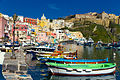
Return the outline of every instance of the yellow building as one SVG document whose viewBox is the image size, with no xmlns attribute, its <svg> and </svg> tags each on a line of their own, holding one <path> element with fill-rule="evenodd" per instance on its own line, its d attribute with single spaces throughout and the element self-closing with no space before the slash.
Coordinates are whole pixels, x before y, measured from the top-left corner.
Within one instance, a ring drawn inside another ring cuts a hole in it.
<svg viewBox="0 0 120 80">
<path fill-rule="evenodd" d="M 48 21 L 44 15 L 43 13 L 43 16 L 42 16 L 40 21 L 37 17 L 37 25 L 41 27 L 42 27 L 43 30 L 45 30 L 49 28 L 49 19 Z"/>
<path fill-rule="evenodd" d="M 80 32 L 70 32 L 71 36 L 73 36 L 77 38 L 83 38 L 83 34 Z"/>
<path fill-rule="evenodd" d="M 0 15 L 1 18 L 3 16 L 1 12 Z"/>
</svg>

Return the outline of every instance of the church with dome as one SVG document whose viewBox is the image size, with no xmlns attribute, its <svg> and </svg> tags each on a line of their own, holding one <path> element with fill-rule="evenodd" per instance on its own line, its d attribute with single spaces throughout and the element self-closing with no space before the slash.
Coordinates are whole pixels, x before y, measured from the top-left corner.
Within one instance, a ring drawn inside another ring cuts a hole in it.
<svg viewBox="0 0 120 80">
<path fill-rule="evenodd" d="M 37 17 L 37 26 L 40 26 L 41 27 L 43 31 L 49 31 L 49 21 L 51 20 L 47 19 L 46 18 L 44 14 L 43 15 L 41 18 L 41 19 L 40 21 Z"/>
</svg>

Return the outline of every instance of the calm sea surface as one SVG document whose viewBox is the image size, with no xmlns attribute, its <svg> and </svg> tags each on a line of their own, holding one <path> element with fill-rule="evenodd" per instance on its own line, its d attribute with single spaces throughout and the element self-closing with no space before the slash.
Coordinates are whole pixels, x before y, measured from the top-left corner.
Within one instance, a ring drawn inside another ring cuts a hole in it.
<svg viewBox="0 0 120 80">
<path fill-rule="evenodd" d="M 2 65 L 0 65 L 0 80 L 5 80 L 4 76 L 3 78 L 2 69 Z"/>
<path fill-rule="evenodd" d="M 93 46 L 89 47 L 89 46 L 84 47 L 79 45 L 80 46 L 73 44 L 67 44 L 65 45 L 64 46 L 64 51 L 72 51 L 77 49 L 78 53 L 78 58 L 81 59 L 103 59 L 108 58 L 109 60 L 109 62 L 113 62 L 117 64 L 116 68 L 117 66 L 117 69 L 115 75 L 111 75 L 95 76 L 83 76 L 77 77 L 73 76 L 75 77 L 71 76 L 55 76 L 51 75 L 51 72 L 49 71 L 47 66 L 43 64 L 41 64 L 37 61 L 30 61 L 29 66 L 28 73 L 32 76 L 33 80 L 120 80 L 120 51 L 119 51 L 115 49 L 104 49 L 104 47 L 100 49 L 97 49 Z"/>
</svg>

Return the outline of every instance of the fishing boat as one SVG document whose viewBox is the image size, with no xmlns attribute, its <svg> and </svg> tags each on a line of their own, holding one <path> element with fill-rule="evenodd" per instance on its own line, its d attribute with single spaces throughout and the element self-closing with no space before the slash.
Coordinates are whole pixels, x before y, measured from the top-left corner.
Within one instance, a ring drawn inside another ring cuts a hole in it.
<svg viewBox="0 0 120 80">
<path fill-rule="evenodd" d="M 76 57 L 77 53 L 77 51 L 72 52 L 74 51 L 67 52 L 59 51 L 50 52 L 48 51 L 40 51 L 30 50 L 26 50 L 26 54 L 32 54 L 32 60 L 37 60 L 35 59 L 40 60 L 42 58 L 43 60 L 43 58 L 48 60 L 50 58 L 60 58 L 73 59 L 71 58 Z"/>
<path fill-rule="evenodd" d="M 75 58 L 71 60 L 71 59 L 57 58 L 49 58 L 48 61 L 51 62 L 63 63 L 68 64 L 95 64 L 108 62 L 108 58 L 104 59 L 95 59 L 91 60 L 87 59 L 80 59 L 76 60 Z"/>
<path fill-rule="evenodd" d="M 10 47 L 8 48 L 13 47 L 13 43 L 8 42 L 4 44 L 5 46 L 6 47 Z M 20 45 L 19 44 L 15 42 L 14 45 L 14 47 L 19 47 Z"/>
<path fill-rule="evenodd" d="M 108 43 L 107 46 L 104 46 L 105 49 L 112 49 L 114 47 L 110 45 L 112 44 L 110 43 Z"/>
<path fill-rule="evenodd" d="M 92 38 L 89 38 L 87 42 L 88 46 L 89 46 L 93 45 L 94 41 Z"/>
<path fill-rule="evenodd" d="M 36 55 L 40 57 L 45 57 L 49 58 L 53 57 L 54 59 L 55 56 L 60 58 L 60 56 L 63 57 L 67 57 L 65 58 L 69 57 L 67 58 L 71 57 L 75 57 L 73 56 L 77 55 L 77 51 L 72 51 L 68 52 L 60 51 L 48 52 L 41 51 L 36 54 Z"/>
<path fill-rule="evenodd" d="M 46 46 L 38 46 L 40 47 L 36 46 L 38 47 L 33 47 L 30 49 L 37 51 L 45 51 L 54 52 L 55 48 L 53 48 Z"/>
<path fill-rule="evenodd" d="M 54 44 L 46 43 L 46 44 L 33 47 L 30 49 L 37 51 L 43 51 L 50 52 L 54 52 L 55 48 L 56 50 L 56 45 Z"/>
<path fill-rule="evenodd" d="M 83 37 L 84 38 L 80 38 L 77 42 L 77 44 L 81 45 L 85 45 L 83 44 L 87 43 L 87 39 Z"/>
<path fill-rule="evenodd" d="M 71 59 L 77 55 L 77 51 L 71 51 L 65 52 L 61 49 L 64 47 L 58 45 L 58 50 L 52 51 L 47 50 L 49 51 L 44 50 L 46 51 L 41 50 L 37 50 L 31 49 L 25 50 L 26 52 L 26 54 L 32 54 L 34 59 L 37 59 L 38 56 L 40 58 L 38 59 L 43 58 L 66 58 L 70 59 L 71 57 Z"/>
<path fill-rule="evenodd" d="M 114 63 L 108 63 L 94 64 L 66 64 L 56 63 L 49 62 L 45 63 L 47 64 L 49 68 L 53 75 L 61 75 L 76 76 L 92 76 L 101 75 L 114 74 L 116 69 L 116 64 Z"/>
<path fill-rule="evenodd" d="M 2 44 L 2 46 L 0 43 L 0 50 L 3 52 L 7 52 L 11 51 L 12 48 L 13 50 L 12 46 L 13 48 L 13 45 L 8 45 L 4 44 L 6 45 Z M 14 47 L 14 51 L 15 50 L 21 49 L 20 48 L 20 46 L 16 45 Z"/>
</svg>

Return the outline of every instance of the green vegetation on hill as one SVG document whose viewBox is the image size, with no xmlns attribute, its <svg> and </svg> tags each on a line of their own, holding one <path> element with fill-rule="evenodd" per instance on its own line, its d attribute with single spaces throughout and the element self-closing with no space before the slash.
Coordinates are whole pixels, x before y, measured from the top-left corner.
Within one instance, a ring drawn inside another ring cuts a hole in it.
<svg viewBox="0 0 120 80">
<path fill-rule="evenodd" d="M 106 29 L 103 26 L 100 25 L 97 25 L 97 24 L 90 24 L 88 27 L 77 27 L 77 28 L 71 28 L 71 29 L 69 29 L 70 31 L 79 31 L 82 32 L 82 33 L 84 37 L 88 38 L 91 37 L 96 43 L 97 41 L 102 40 L 103 42 L 107 42 L 108 43 L 108 42 L 112 42 L 111 38 L 113 38 L 112 34 L 110 34 L 108 35 L 108 33 L 107 32 Z M 95 30 L 95 27 L 96 27 L 96 30 Z M 110 36 L 109 36 L 110 35 Z"/>
<path fill-rule="evenodd" d="M 101 25 L 96 24 L 88 21 L 86 21 L 86 23 L 85 21 L 82 25 L 81 22 L 75 22 L 74 27 L 72 28 L 68 28 L 66 27 L 61 29 L 68 29 L 73 32 L 79 31 L 82 32 L 83 36 L 88 39 L 90 37 L 96 42 L 100 40 L 101 40 L 106 43 L 108 43 L 114 41 L 118 41 L 119 39 L 118 40 L 118 35 L 120 35 L 120 25 L 112 24 L 111 25 L 110 23 L 111 31 L 109 31 L 110 29 L 110 28 L 108 28 L 109 30 L 105 29 L 105 27 Z M 114 35 L 113 33 L 114 31 Z"/>
<path fill-rule="evenodd" d="M 110 23 L 110 25 L 111 31 L 110 31 L 112 34 L 113 35 L 118 39 L 120 39 L 120 25 L 118 24 Z"/>
</svg>

